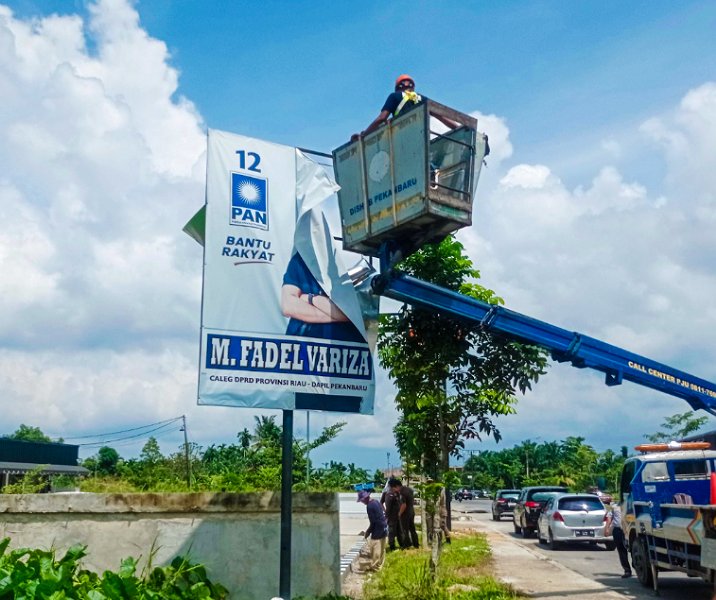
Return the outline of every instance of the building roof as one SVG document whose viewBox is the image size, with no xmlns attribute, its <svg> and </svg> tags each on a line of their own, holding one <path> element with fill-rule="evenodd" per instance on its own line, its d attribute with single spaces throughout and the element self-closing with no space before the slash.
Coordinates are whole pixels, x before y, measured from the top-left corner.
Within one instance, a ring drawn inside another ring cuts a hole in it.
<svg viewBox="0 0 716 600">
<path fill-rule="evenodd" d="M 0 461 L 0 474 L 23 474 L 35 469 L 41 468 L 42 472 L 48 474 L 89 475 L 89 470 L 83 467 L 70 465 L 36 464 L 32 463 L 14 462 Z"/>
<path fill-rule="evenodd" d="M 76 466 L 78 461 L 78 454 L 79 446 L 61 443 L 49 442 L 36 442 L 6 438 L 0 438 L 0 462 L 11 462 L 41 464 L 63 465 Z"/>
</svg>

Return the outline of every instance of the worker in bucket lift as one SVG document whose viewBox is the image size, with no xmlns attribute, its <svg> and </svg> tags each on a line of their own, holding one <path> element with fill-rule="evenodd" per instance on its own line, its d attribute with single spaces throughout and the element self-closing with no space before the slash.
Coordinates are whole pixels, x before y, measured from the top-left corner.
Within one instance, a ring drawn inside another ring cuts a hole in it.
<svg viewBox="0 0 716 600">
<path fill-rule="evenodd" d="M 424 102 L 425 98 L 415 92 L 415 84 L 413 78 L 405 73 L 396 78 L 395 91 L 388 96 L 379 114 L 364 131 L 351 137 L 351 141 L 355 141 L 374 131 L 391 119 L 395 118 L 414 107 Z M 440 158 L 430 156 L 430 173 L 431 187 L 435 189 L 438 183 Z M 446 117 L 439 115 L 432 115 L 449 128 L 454 129 L 459 128 L 459 124 Z"/>
<path fill-rule="evenodd" d="M 422 103 L 426 98 L 420 95 L 415 92 L 415 84 L 413 78 L 407 74 L 403 74 L 396 79 L 395 86 L 395 91 L 388 96 L 378 116 L 371 122 L 367 128 L 360 133 L 352 135 L 351 140 L 354 141 L 374 131 L 387 122 L 391 118 L 396 118 L 400 114 Z M 459 124 L 443 116 L 433 115 L 445 125 L 451 129 L 459 128 Z"/>
</svg>

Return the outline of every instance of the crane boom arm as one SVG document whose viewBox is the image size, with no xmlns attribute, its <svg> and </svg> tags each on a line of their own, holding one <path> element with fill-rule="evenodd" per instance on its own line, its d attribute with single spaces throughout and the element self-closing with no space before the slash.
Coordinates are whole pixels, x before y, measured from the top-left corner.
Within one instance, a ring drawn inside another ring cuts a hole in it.
<svg viewBox="0 0 716 600">
<path fill-rule="evenodd" d="M 519 341 L 539 346 L 550 351 L 553 358 L 560 362 L 569 362 L 577 368 L 590 368 L 605 373 L 607 386 L 620 385 L 624 379 L 686 400 L 694 410 L 702 409 L 716 416 L 716 385 L 710 382 L 636 354 L 579 333 L 569 331 L 496 305 L 492 305 L 420 280 L 390 269 L 387 274 L 375 275 L 372 281 L 373 292 L 421 308 L 447 314 L 474 324 L 479 323 L 485 330 L 506 335 Z"/>
</svg>

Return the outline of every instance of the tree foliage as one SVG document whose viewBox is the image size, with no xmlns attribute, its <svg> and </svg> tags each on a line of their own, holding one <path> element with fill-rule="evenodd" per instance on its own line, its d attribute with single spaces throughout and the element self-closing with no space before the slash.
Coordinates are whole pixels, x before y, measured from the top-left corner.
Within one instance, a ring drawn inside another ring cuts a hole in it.
<svg viewBox="0 0 716 600">
<path fill-rule="evenodd" d="M 34 427 L 23 424 L 13 433 L 5 435 L 4 438 L 21 441 L 42 442 L 52 442 L 53 440 L 42 432 L 39 427 Z"/>
<path fill-rule="evenodd" d="M 479 324 L 465 322 L 451 316 L 404 305 L 397 314 L 384 316 L 380 324 L 379 343 L 379 359 L 397 385 L 396 402 L 401 416 L 395 430 L 397 445 L 404 460 L 423 466 L 425 473 L 434 476 L 449 469 L 449 455 L 459 455 L 465 440 L 491 436 L 499 440 L 501 435 L 493 420 L 495 416 L 513 413 L 517 392 L 525 392 L 545 372 L 546 358 L 544 351 L 534 346 L 519 343 L 487 331 Z M 476 283 L 479 273 L 465 254 L 463 246 L 451 236 L 438 244 L 428 245 L 402 262 L 400 267 L 407 274 L 493 305 L 504 303 L 494 292 Z"/>
<path fill-rule="evenodd" d="M 695 417 L 694 411 L 690 410 L 683 413 L 678 413 L 666 418 L 661 425 L 663 429 L 653 434 L 645 434 L 645 438 L 653 443 L 669 442 L 673 440 L 680 440 L 696 432 L 709 421 L 708 416 Z"/>
<path fill-rule="evenodd" d="M 192 475 L 192 490 L 228 491 L 279 490 L 281 485 L 282 428 L 273 416 L 255 417 L 253 433 L 246 428 L 237 433 L 237 443 L 212 445 L 205 449 L 195 444 L 189 444 L 188 452 Z M 82 482 L 82 489 L 88 491 L 185 491 L 187 487 L 187 465 L 185 449 L 183 445 L 167 456 L 163 455 L 157 440 L 152 437 L 147 440 L 138 458 L 122 459 L 114 448 L 104 447 L 94 456 L 81 462 L 94 476 Z M 346 490 L 353 484 L 373 480 L 368 472 L 352 463 L 347 465 L 333 461 L 317 469 L 310 464 L 309 453 L 334 439 L 342 430 L 346 423 L 340 422 L 323 429 L 318 436 L 309 442 L 302 440 L 293 440 L 293 489 L 332 490 Z"/>
<path fill-rule="evenodd" d="M 571 436 L 563 440 L 538 443 L 531 440 L 525 440 L 514 447 L 498 451 L 485 451 L 473 454 L 465 463 L 462 475 L 464 485 L 481 489 L 518 488 L 530 485 L 565 485 L 576 491 L 583 491 L 604 482 L 608 490 L 615 492 L 625 458 L 622 454 L 609 450 L 599 453 L 581 437 Z"/>
</svg>

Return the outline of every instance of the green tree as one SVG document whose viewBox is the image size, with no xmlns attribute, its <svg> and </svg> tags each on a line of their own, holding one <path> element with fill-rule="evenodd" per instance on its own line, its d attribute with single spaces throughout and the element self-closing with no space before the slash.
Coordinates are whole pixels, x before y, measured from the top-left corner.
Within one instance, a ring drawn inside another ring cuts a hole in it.
<svg viewBox="0 0 716 600">
<path fill-rule="evenodd" d="M 34 427 L 22 424 L 14 433 L 5 435 L 6 438 L 20 441 L 43 442 L 52 442 L 53 440 L 42 432 L 38 427 Z"/>
<path fill-rule="evenodd" d="M 666 418 L 661 426 L 664 430 L 651 434 L 645 434 L 644 437 L 652 443 L 661 443 L 684 438 L 698 431 L 708 420 L 708 416 L 695 417 L 694 411 L 689 410 L 683 413 L 678 413 Z"/>
<path fill-rule="evenodd" d="M 157 440 L 152 436 L 147 441 L 143 447 L 140 454 L 140 460 L 148 466 L 153 466 L 158 464 L 165 458 L 162 454 Z"/>
<path fill-rule="evenodd" d="M 244 429 L 236 435 L 239 441 L 239 446 L 241 447 L 244 457 L 250 448 L 252 436 L 248 428 L 244 428 Z"/>
<path fill-rule="evenodd" d="M 483 435 L 501 439 L 492 417 L 513 412 L 517 391 L 524 392 L 545 372 L 546 356 L 542 349 L 512 341 L 485 331 L 479 324 L 469 324 L 446 315 L 405 305 L 398 314 L 385 316 L 381 321 L 379 336 L 379 360 L 397 384 L 396 402 L 401 416 L 395 430 L 397 444 L 403 459 L 421 465 L 424 473 L 438 479 L 449 467 L 449 455 L 459 455 L 466 439 L 482 439 Z M 479 273 L 464 252 L 463 246 L 451 236 L 437 244 L 428 245 L 401 263 L 402 270 L 423 280 L 494 305 L 504 302 L 492 291 L 476 283 Z"/>
<path fill-rule="evenodd" d="M 98 472 L 103 475 L 115 475 L 117 472 L 117 466 L 120 459 L 119 453 L 113 448 L 107 446 L 103 446 L 98 451 L 96 459 Z"/>
<path fill-rule="evenodd" d="M 202 484 L 214 489 L 217 488 L 238 491 L 260 489 L 278 489 L 280 485 L 282 442 L 282 427 L 276 423 L 275 416 L 255 417 L 254 430 L 252 434 L 245 429 L 237 435 L 239 444 L 211 445 L 203 454 L 200 467 L 194 471 L 202 474 Z M 340 422 L 323 429 L 319 435 L 309 443 L 302 440 L 293 440 L 293 480 L 298 487 L 305 487 L 307 457 L 310 452 L 334 439 L 345 426 L 345 422 Z M 330 467 L 312 470 L 311 488 L 344 489 L 347 485 L 347 468 L 340 463 L 331 463 Z"/>
</svg>

